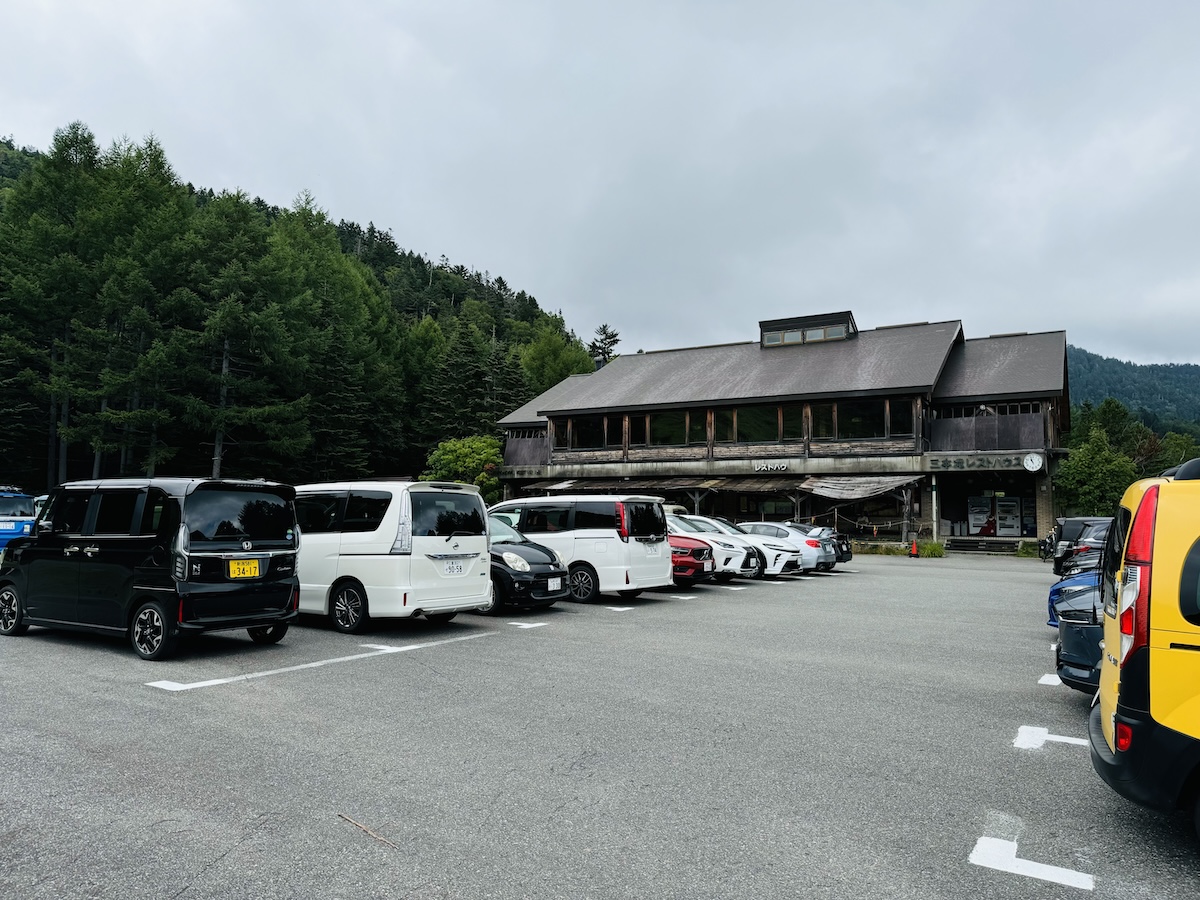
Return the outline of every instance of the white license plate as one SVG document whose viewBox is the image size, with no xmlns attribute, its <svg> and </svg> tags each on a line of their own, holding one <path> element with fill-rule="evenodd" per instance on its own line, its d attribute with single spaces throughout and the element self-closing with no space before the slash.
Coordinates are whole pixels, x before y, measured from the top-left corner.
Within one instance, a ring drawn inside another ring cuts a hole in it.
<svg viewBox="0 0 1200 900">
<path fill-rule="evenodd" d="M 562 583 L 561 577 L 554 577 L 552 578 L 548 578 L 547 583 L 547 591 L 556 591 L 561 589 Z"/>
<path fill-rule="evenodd" d="M 8 531 L 15 530 L 16 526 L 16 523 L 8 521 L 0 521 L 0 530 L 4 531 Z"/>
<path fill-rule="evenodd" d="M 461 575 L 465 574 L 466 570 L 466 566 L 464 562 L 460 561 L 447 561 L 443 563 L 443 573 L 448 576 Z"/>
<path fill-rule="evenodd" d="M 649 558 L 658 558 L 660 554 L 659 546 L 656 544 L 646 544 L 646 556 Z"/>
<path fill-rule="evenodd" d="M 713 570 L 713 560 L 705 560 L 704 562 L 703 571 L 708 572 Z"/>
</svg>

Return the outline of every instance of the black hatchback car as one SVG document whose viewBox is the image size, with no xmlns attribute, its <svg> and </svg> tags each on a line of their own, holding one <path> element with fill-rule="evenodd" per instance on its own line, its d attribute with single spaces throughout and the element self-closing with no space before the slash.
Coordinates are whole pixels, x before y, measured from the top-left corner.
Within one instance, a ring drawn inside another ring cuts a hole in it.
<svg viewBox="0 0 1200 900">
<path fill-rule="evenodd" d="M 0 635 L 21 635 L 32 625 L 127 635 L 139 656 L 154 661 L 170 656 L 182 634 L 246 628 L 255 644 L 279 642 L 297 616 L 298 586 L 296 567 L 298 540 L 292 487 L 271 482 L 191 478 L 148 478 L 144 479 L 106 479 L 66 483 L 52 491 L 31 536 L 10 541 L 0 556 Z"/>
<path fill-rule="evenodd" d="M 494 515 L 489 517 L 489 531 L 491 550 L 491 577 L 493 588 L 493 604 L 482 612 L 498 614 L 506 608 L 546 607 L 570 595 L 566 566 L 551 548 L 533 542 L 503 519 Z"/>
</svg>

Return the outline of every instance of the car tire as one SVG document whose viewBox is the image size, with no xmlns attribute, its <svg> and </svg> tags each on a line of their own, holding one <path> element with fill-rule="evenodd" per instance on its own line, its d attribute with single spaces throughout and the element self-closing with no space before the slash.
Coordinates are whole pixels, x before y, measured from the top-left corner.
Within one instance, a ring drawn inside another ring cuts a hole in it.
<svg viewBox="0 0 1200 900">
<path fill-rule="evenodd" d="M 248 629 L 249 636 L 255 644 L 268 645 L 277 643 L 285 636 L 289 629 L 289 623 L 277 623 L 272 625 L 252 627 Z"/>
<path fill-rule="evenodd" d="M 756 552 L 752 554 L 752 565 L 751 570 L 746 577 L 750 579 L 760 579 L 764 568 L 761 556 Z"/>
<path fill-rule="evenodd" d="M 425 617 L 429 622 L 440 624 L 448 623 L 457 616 L 457 612 L 449 612 L 447 613 L 442 613 L 426 614 Z"/>
<path fill-rule="evenodd" d="M 490 602 L 487 606 L 476 609 L 477 613 L 485 615 L 499 615 L 502 611 L 504 605 L 501 598 L 503 597 L 503 589 L 498 579 L 493 578 L 491 581 Z"/>
<path fill-rule="evenodd" d="M 158 601 L 149 601 L 140 605 L 135 612 L 129 631 L 130 640 L 134 650 L 143 660 L 158 661 L 168 658 L 174 651 L 177 645 L 178 635 L 172 629 L 172 623 L 163 604 Z"/>
<path fill-rule="evenodd" d="M 634 599 L 638 597 L 642 594 L 642 590 L 623 590 L 618 592 L 619 596 L 626 599 Z"/>
<path fill-rule="evenodd" d="M 758 565 L 757 570 L 752 576 L 754 579 L 761 580 L 767 578 L 767 568 L 765 555 L 760 551 L 756 551 L 756 556 Z"/>
<path fill-rule="evenodd" d="M 596 573 L 591 567 L 585 564 L 576 564 L 569 569 L 568 580 L 571 598 L 577 602 L 592 602 L 599 596 L 598 581 Z"/>
<path fill-rule="evenodd" d="M 0 590 L 0 635 L 9 636 L 18 636 L 27 632 L 29 625 L 23 621 L 23 613 L 19 594 L 13 585 L 5 585 Z"/>
<path fill-rule="evenodd" d="M 344 582 L 336 589 L 331 598 L 329 616 L 333 629 L 346 634 L 359 634 L 365 631 L 370 620 L 368 599 L 364 589 L 356 582 Z"/>
</svg>

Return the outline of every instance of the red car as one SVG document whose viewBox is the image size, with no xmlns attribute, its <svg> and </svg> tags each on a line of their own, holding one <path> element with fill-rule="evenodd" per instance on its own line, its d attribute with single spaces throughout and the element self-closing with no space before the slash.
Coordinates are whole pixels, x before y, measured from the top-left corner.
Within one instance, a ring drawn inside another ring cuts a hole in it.
<svg viewBox="0 0 1200 900">
<path fill-rule="evenodd" d="M 668 534 L 668 540 L 671 548 L 673 580 L 677 586 L 689 585 L 712 578 L 714 569 L 712 546 L 701 539 L 675 534 Z"/>
</svg>

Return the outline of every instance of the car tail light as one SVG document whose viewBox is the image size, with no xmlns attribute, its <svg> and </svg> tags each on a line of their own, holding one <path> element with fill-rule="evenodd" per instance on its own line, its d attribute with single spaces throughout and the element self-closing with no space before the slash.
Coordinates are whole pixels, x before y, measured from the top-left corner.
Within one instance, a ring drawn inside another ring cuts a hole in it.
<svg viewBox="0 0 1200 900">
<path fill-rule="evenodd" d="M 1115 746 L 1118 751 L 1125 752 L 1129 750 L 1132 743 L 1132 728 L 1128 723 L 1117 722 L 1115 732 Z"/>
<path fill-rule="evenodd" d="M 293 588 L 291 606 L 293 611 L 298 611 L 300 595 L 300 591 L 298 585 Z"/>
<path fill-rule="evenodd" d="M 1126 547 L 1126 565 L 1119 598 L 1120 652 L 1120 666 L 1124 666 L 1134 651 L 1147 645 L 1152 560 L 1159 488 L 1156 484 L 1146 491 L 1135 514 Z"/>
<path fill-rule="evenodd" d="M 615 512 L 617 524 L 618 535 L 622 541 L 627 543 L 629 539 L 629 532 L 627 514 L 625 504 L 620 501 L 615 501 Z"/>
<path fill-rule="evenodd" d="M 811 547 L 820 549 L 821 545 L 819 541 L 812 539 L 807 539 L 806 544 Z"/>
</svg>

